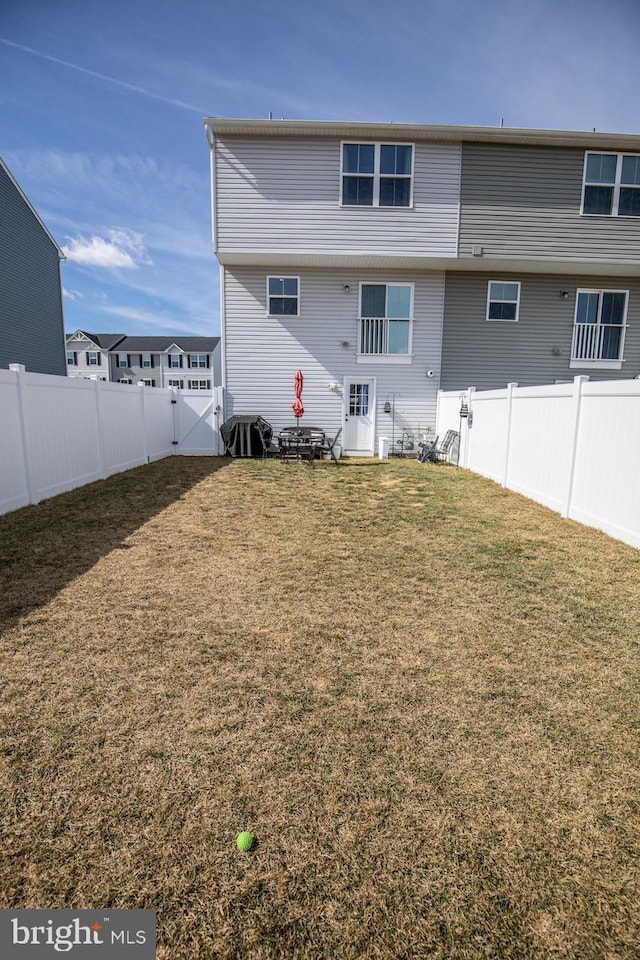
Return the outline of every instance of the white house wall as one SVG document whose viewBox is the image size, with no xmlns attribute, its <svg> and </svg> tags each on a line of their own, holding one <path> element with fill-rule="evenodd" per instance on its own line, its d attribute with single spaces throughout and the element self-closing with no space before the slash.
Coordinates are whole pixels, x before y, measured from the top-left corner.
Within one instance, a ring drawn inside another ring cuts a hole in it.
<svg viewBox="0 0 640 960">
<path fill-rule="evenodd" d="M 216 142 L 215 215 L 219 258 L 224 262 L 225 254 L 260 251 L 282 254 L 326 253 L 334 255 L 363 253 L 390 256 L 456 256 L 460 193 L 461 148 L 460 144 L 415 142 L 413 208 L 340 207 L 341 140 L 335 139 L 225 137 Z M 393 142 L 393 130 L 390 126 L 388 142 Z"/>
<path fill-rule="evenodd" d="M 225 419 L 234 414 L 259 414 L 269 421 L 276 431 L 293 422 L 293 376 L 301 368 L 305 378 L 303 397 L 306 424 L 320 426 L 333 435 L 342 424 L 342 393 L 329 390 L 329 383 L 343 384 L 343 378 L 376 378 L 376 437 L 391 435 L 391 417 L 383 412 L 383 405 L 395 393 L 395 437 L 405 428 L 422 431 L 435 425 L 436 401 L 440 365 L 444 292 L 444 272 L 303 269 L 289 272 L 300 278 L 300 317 L 268 317 L 266 295 L 267 275 L 283 275 L 268 268 L 238 267 L 225 269 L 224 291 L 226 316 L 226 392 Z M 359 306 L 359 282 L 410 282 L 415 284 L 413 355 L 412 363 L 356 362 Z M 433 379 L 426 376 L 428 369 L 437 372 Z"/>
</svg>

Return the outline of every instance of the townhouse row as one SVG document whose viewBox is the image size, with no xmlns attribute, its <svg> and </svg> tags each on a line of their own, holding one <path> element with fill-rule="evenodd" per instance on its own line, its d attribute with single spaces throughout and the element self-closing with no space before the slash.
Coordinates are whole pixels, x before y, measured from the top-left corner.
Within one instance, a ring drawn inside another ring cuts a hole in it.
<svg viewBox="0 0 640 960">
<path fill-rule="evenodd" d="M 301 121 L 215 119 L 204 121 L 210 149 L 214 248 L 220 265 L 222 377 L 226 390 L 225 418 L 235 413 L 260 413 L 278 429 L 291 421 L 293 372 L 303 370 L 305 421 L 334 432 L 342 428 L 345 453 L 373 455 L 378 437 L 405 429 L 421 432 L 434 425 L 437 389 L 494 388 L 513 381 L 525 386 L 570 379 L 579 373 L 602 379 L 640 376 L 640 136 L 574 132 Z"/>
<path fill-rule="evenodd" d="M 142 384 L 152 387 L 174 387 L 180 389 L 210 391 L 221 383 L 220 352 L 220 337 L 179 337 L 127 336 L 123 334 L 96 334 L 78 330 L 66 337 L 66 359 L 68 376 L 132 384 Z"/>
</svg>

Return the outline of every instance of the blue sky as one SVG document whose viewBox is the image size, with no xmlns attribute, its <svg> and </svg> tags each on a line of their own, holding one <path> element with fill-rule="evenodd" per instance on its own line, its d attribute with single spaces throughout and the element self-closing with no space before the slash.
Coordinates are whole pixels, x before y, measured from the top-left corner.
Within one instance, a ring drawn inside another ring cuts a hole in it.
<svg viewBox="0 0 640 960">
<path fill-rule="evenodd" d="M 214 335 L 218 333 L 218 272 L 210 241 L 209 157 L 202 121 L 205 116 L 320 119 L 495 125 L 538 127 L 639 133 L 640 0 L 400 0 L 327 0 L 304 2 L 160 0 L 2 0 L 0 7 L 0 153 L 68 257 L 63 267 L 66 327 L 101 332 Z"/>
</svg>

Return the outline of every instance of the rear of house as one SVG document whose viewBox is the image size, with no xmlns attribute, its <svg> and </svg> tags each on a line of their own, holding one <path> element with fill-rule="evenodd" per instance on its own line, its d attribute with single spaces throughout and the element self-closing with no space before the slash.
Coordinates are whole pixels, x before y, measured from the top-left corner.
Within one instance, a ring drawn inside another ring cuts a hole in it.
<svg viewBox="0 0 640 960">
<path fill-rule="evenodd" d="M 434 429 L 437 388 L 496 387 L 511 382 L 542 383 L 586 373 L 595 378 L 636 376 L 640 369 L 640 137 L 542 131 L 408 125 L 207 119 L 211 159 L 214 246 L 220 265 L 223 382 L 226 388 L 225 414 L 261 414 L 277 429 L 292 422 L 293 376 L 298 367 L 305 374 L 305 422 L 332 432 L 343 428 L 343 452 L 371 456 L 380 436 Z"/>
</svg>

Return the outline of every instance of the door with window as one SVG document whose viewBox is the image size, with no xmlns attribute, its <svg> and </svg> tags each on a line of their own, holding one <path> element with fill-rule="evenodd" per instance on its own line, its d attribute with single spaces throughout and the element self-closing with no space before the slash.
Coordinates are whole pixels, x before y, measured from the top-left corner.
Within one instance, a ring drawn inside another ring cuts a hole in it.
<svg viewBox="0 0 640 960">
<path fill-rule="evenodd" d="M 365 455 L 374 453 L 375 403 L 375 379 L 371 378 L 345 379 L 344 392 L 344 409 L 343 448 L 345 452 Z"/>
</svg>

